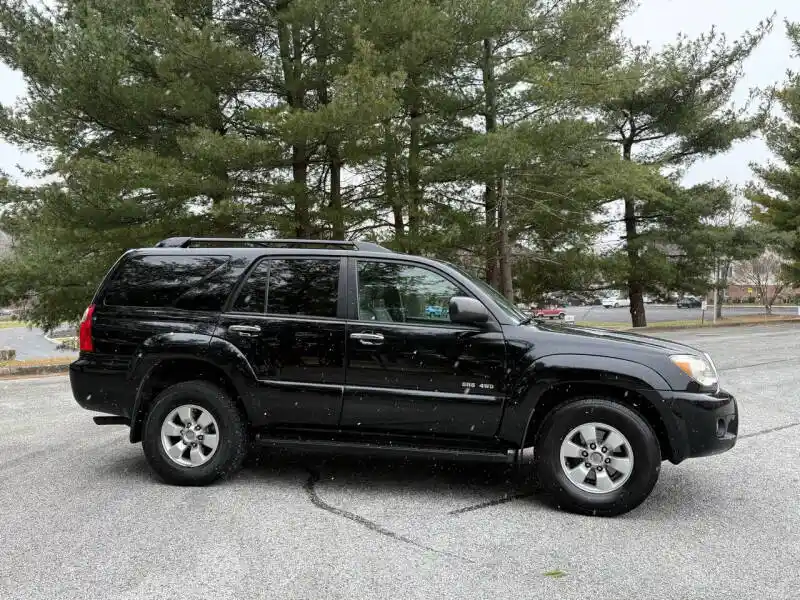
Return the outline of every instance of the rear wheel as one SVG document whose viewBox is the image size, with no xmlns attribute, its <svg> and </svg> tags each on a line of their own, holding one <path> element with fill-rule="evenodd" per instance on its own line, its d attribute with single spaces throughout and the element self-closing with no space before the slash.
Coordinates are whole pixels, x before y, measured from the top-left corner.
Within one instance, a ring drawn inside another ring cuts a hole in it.
<svg viewBox="0 0 800 600">
<path fill-rule="evenodd" d="M 205 485 L 233 473 L 239 469 L 247 452 L 247 431 L 245 422 L 235 404 L 228 394 L 219 388 L 205 381 L 188 381 L 171 386 L 158 395 L 145 421 L 143 433 L 143 448 L 145 456 L 152 469 L 168 484 L 196 486 Z"/>
<path fill-rule="evenodd" d="M 638 413 L 610 398 L 581 398 L 553 410 L 541 426 L 535 450 L 537 479 L 545 493 L 555 505 L 577 513 L 601 516 L 614 516 L 628 512 L 643 502 L 651 492 L 660 474 L 661 456 L 657 438 L 651 427 Z"/>
</svg>

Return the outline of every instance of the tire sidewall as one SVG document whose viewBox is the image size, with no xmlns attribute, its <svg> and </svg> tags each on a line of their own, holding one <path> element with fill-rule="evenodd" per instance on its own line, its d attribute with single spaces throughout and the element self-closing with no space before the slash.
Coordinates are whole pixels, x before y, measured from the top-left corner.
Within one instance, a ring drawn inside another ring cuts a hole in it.
<svg viewBox="0 0 800 600">
<path fill-rule="evenodd" d="M 202 485 L 210 482 L 227 473 L 232 463 L 236 461 L 245 443 L 242 434 L 241 420 L 236 412 L 231 410 L 231 401 L 223 391 L 213 385 L 203 382 L 187 382 L 172 386 L 160 394 L 156 399 L 146 418 L 143 433 L 143 448 L 148 461 L 160 476 L 168 482 L 187 485 Z M 167 454 L 161 440 L 161 428 L 164 421 L 171 411 L 180 406 L 192 404 L 209 411 L 216 421 L 218 426 L 219 444 L 213 457 L 205 464 L 195 467 L 182 466 L 174 462 Z"/>
<path fill-rule="evenodd" d="M 643 418 L 629 408 L 605 399 L 592 399 L 571 403 L 553 412 L 543 425 L 538 448 L 540 457 L 537 463 L 539 476 L 545 488 L 553 494 L 560 503 L 566 504 L 569 509 L 584 513 L 607 514 L 621 514 L 640 504 L 649 494 L 654 486 L 660 472 L 661 458 L 657 439 L 651 428 Z M 569 479 L 561 466 L 560 449 L 565 436 L 575 428 L 587 422 L 598 422 L 614 427 L 626 437 L 631 446 L 634 462 L 633 470 L 628 480 L 620 489 L 604 494 L 594 494 L 577 488 Z"/>
</svg>

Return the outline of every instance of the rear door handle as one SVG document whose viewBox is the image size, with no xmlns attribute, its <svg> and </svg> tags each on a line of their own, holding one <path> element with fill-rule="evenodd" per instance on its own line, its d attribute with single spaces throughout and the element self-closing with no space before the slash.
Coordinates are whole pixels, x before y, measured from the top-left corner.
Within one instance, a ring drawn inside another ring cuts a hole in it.
<svg viewBox="0 0 800 600">
<path fill-rule="evenodd" d="M 380 345 L 384 342 L 384 337 L 382 334 L 370 333 L 352 333 L 349 338 L 360 341 L 364 345 Z"/>
<path fill-rule="evenodd" d="M 230 332 L 236 333 L 246 337 L 255 336 L 261 334 L 261 329 L 259 326 L 243 325 L 233 325 L 228 328 Z"/>
</svg>

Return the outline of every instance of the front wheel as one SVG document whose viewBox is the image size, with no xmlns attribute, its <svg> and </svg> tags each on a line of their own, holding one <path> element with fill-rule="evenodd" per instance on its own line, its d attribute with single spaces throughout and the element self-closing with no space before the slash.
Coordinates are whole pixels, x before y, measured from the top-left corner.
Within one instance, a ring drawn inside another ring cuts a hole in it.
<svg viewBox="0 0 800 600">
<path fill-rule="evenodd" d="M 234 402 L 226 392 L 205 381 L 188 381 L 171 386 L 157 396 L 145 420 L 143 432 L 143 451 L 150 466 L 165 482 L 176 485 L 199 486 L 209 484 L 238 470 L 244 460 L 247 450 L 247 430 L 245 422 Z"/>
<path fill-rule="evenodd" d="M 636 412 L 610 398 L 582 398 L 573 401 L 556 409 L 547 416 L 540 429 L 535 450 L 537 477 L 545 492 L 555 505 L 580 514 L 603 516 L 616 516 L 632 510 L 646 499 L 652 490 L 660 474 L 661 456 L 658 440 L 650 425 Z"/>
</svg>

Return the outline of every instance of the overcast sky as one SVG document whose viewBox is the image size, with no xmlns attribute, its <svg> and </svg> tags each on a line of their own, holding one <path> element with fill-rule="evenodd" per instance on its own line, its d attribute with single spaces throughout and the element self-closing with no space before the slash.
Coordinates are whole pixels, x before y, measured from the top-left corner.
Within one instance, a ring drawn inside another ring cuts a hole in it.
<svg viewBox="0 0 800 600">
<path fill-rule="evenodd" d="M 749 87 L 765 87 L 783 80 L 786 70 L 792 67 L 800 71 L 800 58 L 791 58 L 789 44 L 784 35 L 783 18 L 800 21 L 800 0 L 641 0 L 641 7 L 624 24 L 623 32 L 637 43 L 650 42 L 655 48 L 674 39 L 680 31 L 693 37 L 707 31 L 714 25 L 731 39 L 737 37 L 745 30 L 754 28 L 759 21 L 777 11 L 777 23 L 772 33 L 753 54 L 745 66 L 746 75 L 741 83 L 738 95 L 740 101 L 745 100 Z M 765 162 L 770 155 L 761 141 L 756 139 L 740 143 L 728 153 L 694 165 L 687 174 L 686 183 L 691 184 L 712 179 L 722 180 L 728 179 L 735 183 L 744 183 L 750 179 L 749 162 Z M 8 144 L 0 143 L 0 170 L 21 182 L 26 181 L 19 168 L 30 169 L 37 167 L 37 159 Z M 18 74 L 0 64 L 0 103 L 8 104 L 24 93 L 24 82 Z"/>
</svg>

